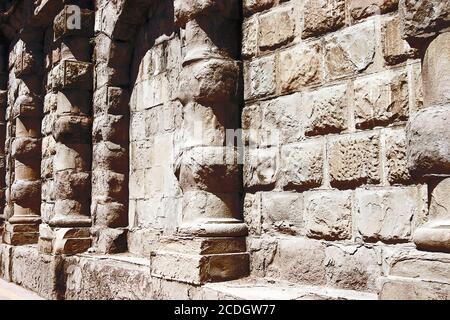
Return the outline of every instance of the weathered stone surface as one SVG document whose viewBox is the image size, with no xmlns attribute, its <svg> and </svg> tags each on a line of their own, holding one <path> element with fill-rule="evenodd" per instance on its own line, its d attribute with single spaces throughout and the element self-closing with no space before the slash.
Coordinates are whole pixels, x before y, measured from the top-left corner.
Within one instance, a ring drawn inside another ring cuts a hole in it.
<svg viewBox="0 0 450 320">
<path fill-rule="evenodd" d="M 450 105 L 446 105 L 438 107 L 425 109 L 420 111 L 413 116 L 408 124 L 407 133 L 407 141 L 408 147 L 407 151 L 408 161 L 408 168 L 412 174 L 429 174 L 438 173 L 436 174 L 450 173 L 450 147 L 449 143 L 450 129 L 448 123 L 450 116 Z"/>
<path fill-rule="evenodd" d="M 387 179 L 391 184 L 407 182 L 411 179 L 409 171 L 407 167 L 407 158 L 406 139 L 406 135 L 404 130 L 394 130 L 390 131 L 387 131 L 384 138 L 385 140 L 385 153 L 386 159 Z"/>
<path fill-rule="evenodd" d="M 395 17 L 388 20 L 383 24 L 382 30 L 382 34 L 383 54 L 386 62 L 390 65 L 394 65 L 402 62 L 409 58 L 415 57 L 417 55 L 417 51 L 415 49 L 411 48 L 407 41 L 402 38 L 401 21 L 399 17 Z"/>
<path fill-rule="evenodd" d="M 256 55 L 258 51 L 258 32 L 259 24 L 258 26 L 259 21 L 256 17 L 252 17 L 244 21 L 242 29 L 242 53 L 243 57 L 247 58 L 252 57 Z"/>
<path fill-rule="evenodd" d="M 419 38 L 426 38 L 431 37 L 437 33 L 442 28 L 448 27 L 450 23 L 450 5 L 447 1 L 431 0 L 400 0 L 399 10 L 403 25 L 403 37 L 413 42 L 421 39 Z"/>
<path fill-rule="evenodd" d="M 425 217 L 426 207 L 426 194 L 421 188 L 415 187 L 398 187 L 400 188 L 378 189 L 357 189 L 355 193 L 355 227 L 357 232 L 364 240 L 369 241 L 401 242 L 410 240 L 414 227 L 413 222 Z"/>
<path fill-rule="evenodd" d="M 305 38 L 312 36 L 317 36 L 330 31 L 333 31 L 341 27 L 345 24 L 345 0 L 306 0 L 304 6 L 304 17 L 302 37 Z"/>
<path fill-rule="evenodd" d="M 323 169 L 325 145 L 324 141 L 316 140 L 307 142 L 282 146 L 280 160 L 281 160 L 280 169 L 280 174 L 283 178 L 282 183 L 285 189 L 307 189 L 321 186 L 323 179 Z"/>
<path fill-rule="evenodd" d="M 377 183 L 381 179 L 380 168 L 380 144 L 378 135 L 369 134 L 352 137 L 342 137 L 334 141 L 329 144 L 329 157 L 331 184 L 340 187 L 369 183 Z"/>
<path fill-rule="evenodd" d="M 250 149 L 246 157 L 244 164 L 244 186 L 249 189 L 263 189 L 271 188 L 276 182 L 280 164 L 279 163 L 279 159 L 278 150 L 275 148 L 271 148 L 267 149 Z"/>
<path fill-rule="evenodd" d="M 316 43 L 317 44 L 302 45 L 298 45 L 281 52 L 279 58 L 282 62 L 278 71 L 278 79 L 282 92 L 291 92 L 296 91 L 306 86 L 320 82 L 322 78 L 322 67 L 321 54 L 320 56 L 321 49 L 320 45 Z"/>
<path fill-rule="evenodd" d="M 326 258 L 325 257 L 327 285 L 334 287 L 356 290 L 377 292 L 378 279 L 382 274 L 379 249 L 376 247 L 353 245 L 349 246 L 331 245 L 326 248 L 325 252 Z"/>
<path fill-rule="evenodd" d="M 259 120 L 252 115 L 251 123 L 246 129 L 255 129 L 255 132 L 248 132 L 249 136 L 257 138 L 257 145 L 264 146 L 271 146 L 280 144 L 293 143 L 298 142 L 301 138 L 302 134 L 301 121 L 299 116 L 299 112 L 301 101 L 301 94 L 291 94 L 293 95 L 283 96 L 276 99 L 265 101 L 260 103 L 261 115 L 262 118 L 259 125 L 255 122 Z"/>
<path fill-rule="evenodd" d="M 278 0 L 244 0 L 243 3 L 244 8 L 244 12 L 248 15 L 260 11 L 267 9 L 271 7 L 278 2 L 276 1 Z"/>
<path fill-rule="evenodd" d="M 292 7 L 281 7 L 264 14 L 259 17 L 259 37 L 258 35 L 259 48 L 264 51 L 265 50 L 272 49 L 290 42 L 294 38 L 295 24 L 295 17 Z"/>
<path fill-rule="evenodd" d="M 275 56 L 267 56 L 256 60 L 252 61 L 249 65 L 245 70 L 245 76 L 248 80 L 246 87 L 246 98 L 254 98 L 269 95 L 275 92 Z"/>
<path fill-rule="evenodd" d="M 351 15 L 353 19 L 358 20 L 369 16 L 375 14 L 379 14 L 387 12 L 396 9 L 398 4 L 399 0 L 350 0 L 348 4 Z"/>
<path fill-rule="evenodd" d="M 450 88 L 450 79 L 448 75 L 450 72 L 450 33 L 448 32 L 437 36 L 429 45 L 422 60 L 422 81 L 424 100 L 424 106 L 428 107 L 450 103 L 450 96 L 449 92 Z"/>
<path fill-rule="evenodd" d="M 448 300 L 450 297 L 450 285 L 446 283 L 442 283 L 429 281 L 425 281 L 413 279 L 388 279 L 384 280 L 381 286 L 381 290 L 379 296 L 379 300 Z"/>
<path fill-rule="evenodd" d="M 290 281 L 298 283 L 305 283 L 317 285 L 324 285 L 326 281 L 325 278 L 325 246 L 318 241 L 300 238 L 289 240 L 279 240 L 276 252 L 273 258 L 267 268 L 266 276 Z"/>
<path fill-rule="evenodd" d="M 297 193 L 277 192 L 263 192 L 261 195 L 261 203 L 262 229 L 266 234 L 272 232 L 283 233 L 285 234 L 296 235 L 300 233 L 303 226 L 303 196 Z"/>
<path fill-rule="evenodd" d="M 338 133 L 348 128 L 348 119 L 349 113 L 348 108 L 349 104 L 348 100 L 347 89 L 346 85 L 340 85 L 321 89 L 316 91 L 312 91 L 304 95 L 301 108 L 305 125 L 305 135 L 320 135 L 330 133 Z"/>
<path fill-rule="evenodd" d="M 63 266 L 63 259 L 59 256 L 53 256 L 39 253 L 36 248 L 24 246 L 25 247 L 15 247 L 12 252 L 11 262 L 13 266 L 11 276 L 11 280 L 16 283 L 36 292 L 41 296 L 48 299 L 61 299 L 62 288 L 63 284 L 63 274 L 62 270 Z"/>
<path fill-rule="evenodd" d="M 330 79 L 334 79 L 366 70 L 374 61 L 376 50 L 376 44 L 374 36 L 375 31 L 375 24 L 369 21 L 348 28 L 337 34 L 327 38 L 324 50 L 325 52 L 325 59 L 326 77 Z"/>
<path fill-rule="evenodd" d="M 365 128 L 394 123 L 406 120 L 408 116 L 408 104 L 409 100 L 407 74 L 405 73 L 384 73 L 386 74 L 377 75 L 355 81 L 355 110 L 356 126 L 359 128 Z"/>
<path fill-rule="evenodd" d="M 340 240 L 350 238 L 352 233 L 352 207 L 351 192 L 329 191 L 314 191 L 305 195 L 305 226 L 306 232 L 309 237 L 331 240 Z"/>
</svg>

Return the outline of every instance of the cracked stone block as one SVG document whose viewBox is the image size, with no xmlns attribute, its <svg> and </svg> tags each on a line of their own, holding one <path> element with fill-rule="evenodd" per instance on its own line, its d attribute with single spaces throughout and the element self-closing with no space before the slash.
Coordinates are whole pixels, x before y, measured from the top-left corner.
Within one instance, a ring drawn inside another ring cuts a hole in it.
<svg viewBox="0 0 450 320">
<path fill-rule="evenodd" d="M 325 33 L 339 29 L 345 24 L 345 0 L 306 0 L 304 6 L 304 21 L 303 25 L 302 38 L 305 38 L 314 36 L 318 36 Z"/>
<path fill-rule="evenodd" d="M 244 219 L 249 230 L 249 235 L 261 235 L 261 225 L 262 221 L 261 212 L 261 193 L 251 194 L 253 193 L 246 193 L 245 195 L 243 207 L 243 213 Z"/>
<path fill-rule="evenodd" d="M 331 79 L 335 79 L 366 70 L 374 61 L 377 48 L 376 39 L 374 35 L 376 32 L 375 23 L 369 21 L 345 29 L 331 36 L 327 37 L 325 45 L 325 62 L 326 78 Z"/>
<path fill-rule="evenodd" d="M 261 11 L 271 8 L 273 6 L 278 3 L 278 0 L 244 0 L 243 3 L 244 8 L 244 12 L 247 16 L 248 15 Z"/>
<path fill-rule="evenodd" d="M 55 17 L 53 25 L 54 35 L 55 40 L 65 37 L 70 36 L 75 36 L 88 38 L 93 36 L 94 32 L 94 12 L 90 10 L 84 9 L 80 9 L 80 16 L 77 16 L 78 12 L 74 7 L 66 5 L 62 11 Z"/>
<path fill-rule="evenodd" d="M 63 89 L 69 89 L 92 90 L 92 79 L 93 75 L 92 68 L 92 64 L 87 62 L 74 61 L 68 60 L 61 61 L 56 70 L 57 71 L 54 77 L 54 82 L 57 87 Z"/>
<path fill-rule="evenodd" d="M 387 72 L 364 78 L 355 81 L 354 88 L 355 92 L 354 97 L 356 128 L 371 128 L 375 126 L 397 123 L 407 120 L 409 113 L 408 107 L 409 103 L 408 76 L 406 72 L 396 73 Z"/>
<path fill-rule="evenodd" d="M 314 191 L 306 194 L 305 199 L 305 215 L 304 219 L 306 232 L 309 237 L 330 240 L 339 240 L 350 239 L 352 232 L 352 203 L 351 192 L 347 191 Z"/>
<path fill-rule="evenodd" d="M 414 227 L 413 222 L 420 219 L 425 215 L 426 205 L 424 198 L 424 191 L 418 187 L 413 186 L 411 187 L 397 187 L 385 189 L 357 189 L 355 193 L 355 229 L 362 238 L 367 241 L 405 242 L 411 239 L 412 231 Z"/>
<path fill-rule="evenodd" d="M 326 258 L 325 257 L 327 285 L 344 289 L 375 292 L 378 292 L 377 282 L 382 273 L 380 258 L 380 249 L 376 247 L 352 245 L 345 246 L 343 245 L 331 245 L 326 248 L 325 252 Z"/>
</svg>

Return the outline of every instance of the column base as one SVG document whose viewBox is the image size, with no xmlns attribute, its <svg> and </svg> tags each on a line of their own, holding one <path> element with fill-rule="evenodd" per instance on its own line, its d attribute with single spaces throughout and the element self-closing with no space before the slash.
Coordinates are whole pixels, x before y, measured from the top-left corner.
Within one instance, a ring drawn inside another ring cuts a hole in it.
<svg viewBox="0 0 450 320">
<path fill-rule="evenodd" d="M 450 221 L 433 221 L 417 229 L 414 235 L 414 242 L 419 250 L 442 252 L 450 253 Z"/>
<path fill-rule="evenodd" d="M 161 240 L 161 246 L 151 254 L 150 263 L 150 271 L 152 276 L 170 280 L 198 285 L 209 282 L 220 282 L 238 279 L 249 275 L 249 255 L 246 251 L 246 241 L 244 237 L 239 238 L 167 238 Z"/>
<path fill-rule="evenodd" d="M 204 221 L 203 220 L 183 223 L 179 228 L 178 231 L 179 234 L 188 236 L 211 237 L 244 237 L 248 235 L 248 229 L 246 224 L 236 219 L 211 219 Z"/>
<path fill-rule="evenodd" d="M 90 228 L 52 228 L 47 225 L 40 225 L 38 247 L 40 252 L 50 254 L 60 254 L 71 255 L 85 252 L 92 246 L 92 240 L 90 236 Z"/>
<path fill-rule="evenodd" d="M 36 244 L 38 242 L 39 234 L 39 226 L 35 224 L 13 224 L 7 221 L 4 226 L 2 237 L 4 243 L 15 246 L 22 245 Z"/>
</svg>

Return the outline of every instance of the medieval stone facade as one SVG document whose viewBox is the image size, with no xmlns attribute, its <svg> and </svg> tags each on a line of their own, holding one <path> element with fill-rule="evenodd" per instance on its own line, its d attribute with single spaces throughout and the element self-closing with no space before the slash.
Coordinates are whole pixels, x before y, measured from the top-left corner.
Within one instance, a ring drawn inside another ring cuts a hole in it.
<svg viewBox="0 0 450 320">
<path fill-rule="evenodd" d="M 0 225 L 0 277 L 53 299 L 450 299 L 450 0 L 8 0 L 0 2 Z"/>
</svg>

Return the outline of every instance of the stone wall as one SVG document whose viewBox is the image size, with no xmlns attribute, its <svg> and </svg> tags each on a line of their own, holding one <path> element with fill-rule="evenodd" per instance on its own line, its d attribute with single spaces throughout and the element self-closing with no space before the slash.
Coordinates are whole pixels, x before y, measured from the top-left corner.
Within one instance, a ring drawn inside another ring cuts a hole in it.
<svg viewBox="0 0 450 320">
<path fill-rule="evenodd" d="M 427 215 L 427 187 L 411 178 L 407 167 L 405 126 L 408 119 L 422 104 L 420 75 L 421 66 L 417 51 L 401 38 L 400 21 L 396 1 L 307 1 L 245 1 L 243 33 L 244 76 L 246 87 L 242 126 L 246 129 L 276 130 L 281 134 L 275 143 L 269 143 L 257 136 L 244 167 L 244 182 L 247 192 L 244 207 L 244 215 L 250 229 L 249 244 L 252 260 L 252 274 L 259 276 L 268 276 L 293 281 L 372 291 L 377 291 L 376 280 L 383 272 L 382 262 L 388 254 L 412 243 L 412 233 Z"/>
<path fill-rule="evenodd" d="M 435 0 L 166 0 L 162 1 L 18 0 L 0 4 L 0 140 L 0 220 L 3 243 L 0 247 L 0 276 L 54 299 L 262 298 L 264 291 L 287 298 L 445 298 L 450 296 L 449 270 L 449 167 L 448 96 L 450 6 Z M 73 14 L 80 18 L 81 26 L 72 29 Z M 204 283 L 230 281 L 218 286 Z"/>
</svg>

